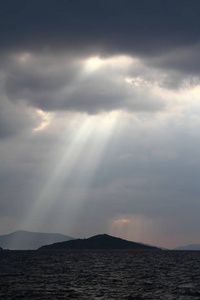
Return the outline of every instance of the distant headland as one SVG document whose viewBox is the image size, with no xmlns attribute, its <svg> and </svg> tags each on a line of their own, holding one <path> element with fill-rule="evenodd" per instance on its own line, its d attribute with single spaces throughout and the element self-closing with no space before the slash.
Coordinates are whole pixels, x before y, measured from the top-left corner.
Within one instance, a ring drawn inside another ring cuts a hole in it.
<svg viewBox="0 0 200 300">
<path fill-rule="evenodd" d="M 20 230 L 4 235 L 0 235 L 0 245 L 3 249 L 16 250 L 36 250 L 43 245 L 55 243 L 69 240 L 74 239 L 73 237 L 69 237 L 69 236 L 57 233 L 49 233 L 33 232 L 21 230 Z"/>
</svg>

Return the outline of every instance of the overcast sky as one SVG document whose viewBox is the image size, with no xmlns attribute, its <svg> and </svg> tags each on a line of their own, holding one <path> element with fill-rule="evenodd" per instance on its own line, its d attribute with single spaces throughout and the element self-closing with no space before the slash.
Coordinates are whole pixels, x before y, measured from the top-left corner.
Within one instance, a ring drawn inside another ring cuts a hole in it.
<svg viewBox="0 0 200 300">
<path fill-rule="evenodd" d="M 134 241 L 172 248 L 177 246 L 200 242 L 200 100 L 200 0 L 177 0 L 171 1 L 147 0 L 7 0 L 0 2 L 0 184 L 0 234 L 6 234 L 19 229 L 42 232 L 57 232 L 76 237 L 88 237 L 101 233 L 106 233 Z"/>
</svg>

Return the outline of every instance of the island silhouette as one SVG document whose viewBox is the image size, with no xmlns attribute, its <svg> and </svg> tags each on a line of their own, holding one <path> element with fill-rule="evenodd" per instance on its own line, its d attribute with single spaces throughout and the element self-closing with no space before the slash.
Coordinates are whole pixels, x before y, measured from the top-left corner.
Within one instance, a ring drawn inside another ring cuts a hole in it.
<svg viewBox="0 0 200 300">
<path fill-rule="evenodd" d="M 160 250 L 162 249 L 152 246 L 150 246 L 135 242 L 129 241 L 119 238 L 111 236 L 107 234 L 100 234 L 90 237 L 91 238 L 78 239 L 62 242 L 52 244 L 43 246 L 38 249 L 39 250 L 44 250 L 42 251 L 51 250 L 78 250 L 97 249 L 102 250 L 107 249 L 111 249 L 109 250 L 116 249 L 121 249 L 142 250 Z"/>
</svg>

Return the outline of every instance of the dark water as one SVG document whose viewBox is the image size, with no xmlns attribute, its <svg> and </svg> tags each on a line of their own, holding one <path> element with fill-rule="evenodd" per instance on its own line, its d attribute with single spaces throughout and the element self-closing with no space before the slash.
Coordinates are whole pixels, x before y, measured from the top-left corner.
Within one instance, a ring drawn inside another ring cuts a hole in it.
<svg viewBox="0 0 200 300">
<path fill-rule="evenodd" d="M 145 252 L 123 251 L 88 251 L 80 252 L 76 251 L 62 252 L 13 251 L 5 251 L 0 253 L 0 299 L 94 299 L 133 299 L 137 300 L 146 299 L 183 299 L 187 300 L 192 299 L 200 299 L 200 251 L 149 251 Z"/>
</svg>

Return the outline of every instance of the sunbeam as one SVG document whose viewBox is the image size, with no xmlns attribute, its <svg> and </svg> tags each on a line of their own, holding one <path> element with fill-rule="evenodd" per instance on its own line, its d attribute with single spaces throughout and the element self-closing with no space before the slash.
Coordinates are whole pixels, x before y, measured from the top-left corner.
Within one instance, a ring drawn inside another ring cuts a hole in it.
<svg viewBox="0 0 200 300">
<path fill-rule="evenodd" d="M 82 210 L 80 205 L 86 197 L 88 189 L 92 181 L 93 176 L 97 169 L 101 161 L 105 149 L 109 141 L 110 136 L 115 127 L 119 112 L 114 112 L 109 114 L 103 114 L 99 116 L 87 116 L 79 121 L 79 126 L 77 131 L 76 129 L 76 134 L 69 144 L 68 140 L 61 152 L 59 148 L 60 147 L 59 142 L 57 146 L 58 150 L 58 153 L 62 153 L 61 157 L 57 161 L 53 172 L 46 181 L 46 184 L 31 207 L 30 212 L 25 220 L 23 220 L 22 228 L 32 228 L 37 223 L 42 225 L 42 220 L 45 220 L 50 212 L 59 200 L 59 196 L 62 188 L 66 188 L 67 192 L 65 207 L 71 206 L 70 202 L 75 200 L 76 204 L 73 206 L 77 209 Z M 78 185 L 78 193 L 76 188 Z"/>
<path fill-rule="evenodd" d="M 72 190 L 70 196 L 71 200 L 72 199 L 76 198 L 76 203 L 77 203 L 76 207 L 78 208 L 75 212 L 76 217 L 72 223 L 70 227 L 72 230 L 75 225 L 76 219 L 81 217 L 82 210 L 83 206 L 87 203 L 88 199 L 87 200 L 88 193 L 93 181 L 94 175 L 98 172 L 98 168 L 102 161 L 104 157 L 104 153 L 106 152 L 106 148 L 108 147 L 110 138 L 113 132 L 116 128 L 116 124 L 118 119 L 122 112 L 112 112 L 114 113 L 107 114 L 102 117 L 98 117 L 94 126 L 94 131 L 90 141 L 90 146 L 86 154 L 82 163 L 79 167 L 79 175 L 77 179 L 81 183 L 81 187 L 78 191 L 76 190 Z"/>
</svg>

